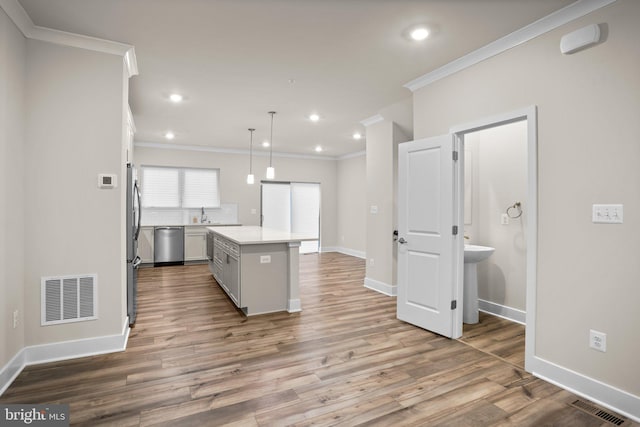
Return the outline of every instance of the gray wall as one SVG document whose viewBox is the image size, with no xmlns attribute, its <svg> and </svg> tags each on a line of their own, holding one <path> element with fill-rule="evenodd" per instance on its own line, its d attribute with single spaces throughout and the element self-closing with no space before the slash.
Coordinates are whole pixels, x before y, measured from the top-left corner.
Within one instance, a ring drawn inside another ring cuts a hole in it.
<svg viewBox="0 0 640 427">
<path fill-rule="evenodd" d="M 25 311 L 26 345 L 32 345 L 122 333 L 126 312 L 123 302 L 123 272 L 125 259 L 123 230 L 124 212 L 123 198 L 126 176 L 122 176 L 123 57 L 32 40 L 27 40 L 26 106 L 27 110 L 24 172 L 25 212 L 24 251 L 29 261 L 25 265 Z M 98 274 L 98 320 L 42 327 L 40 323 L 40 277 L 91 273 Z M 119 185 L 117 189 L 106 190 L 97 188 L 97 178 L 100 173 L 119 174 Z"/>
<path fill-rule="evenodd" d="M 366 223 L 367 211 L 366 158 L 364 154 L 357 156 L 338 160 L 337 165 L 338 215 L 338 225 L 337 244 L 344 252 L 359 256 L 364 257 L 366 249 Z"/>
<path fill-rule="evenodd" d="M 636 47 L 640 36 L 640 2 L 633 0 L 619 0 L 612 4 L 501 54 L 425 87 L 414 94 L 414 130 L 416 138 L 447 134 L 451 127 L 532 105 L 538 105 L 538 260 L 537 273 L 536 356 L 562 367 L 640 397 L 637 356 L 640 352 L 638 329 L 640 322 L 640 264 L 638 260 L 637 240 L 640 235 L 640 177 L 638 136 L 640 132 L 640 50 Z M 606 24 L 605 43 L 566 57 L 558 51 L 561 36 L 591 23 Z M 623 203 L 626 223 L 617 226 L 591 223 L 591 206 L 595 203 Z M 588 348 L 589 328 L 607 333 L 607 353 L 600 353 Z"/>
<path fill-rule="evenodd" d="M 26 40 L 1 8 L 0 11 L 0 202 L 0 370 L 24 345 L 24 212 L 24 189 L 22 183 L 25 177 L 23 172 L 24 154 L 25 105 L 24 100 L 26 65 Z M 17 328 L 13 328 L 12 316 L 15 309 L 19 311 L 19 323 Z"/>
</svg>

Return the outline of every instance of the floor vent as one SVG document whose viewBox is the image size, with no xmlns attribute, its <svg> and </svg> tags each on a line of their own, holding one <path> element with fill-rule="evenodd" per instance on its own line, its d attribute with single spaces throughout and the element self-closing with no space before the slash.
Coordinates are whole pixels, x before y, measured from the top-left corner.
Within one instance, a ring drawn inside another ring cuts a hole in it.
<svg viewBox="0 0 640 427">
<path fill-rule="evenodd" d="M 587 413 L 605 421 L 611 424 L 618 426 L 624 426 L 628 425 L 627 420 L 619 417 L 609 412 L 581 400 L 576 400 L 571 405 Z"/>
<path fill-rule="evenodd" d="M 97 275 L 92 273 L 87 275 L 55 277 L 42 277 L 41 282 L 41 326 L 91 320 L 97 319 Z"/>
</svg>

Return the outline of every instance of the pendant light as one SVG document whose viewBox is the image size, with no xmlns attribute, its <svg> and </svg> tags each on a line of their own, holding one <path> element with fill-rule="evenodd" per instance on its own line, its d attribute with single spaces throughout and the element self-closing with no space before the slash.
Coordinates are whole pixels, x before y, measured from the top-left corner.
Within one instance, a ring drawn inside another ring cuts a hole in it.
<svg viewBox="0 0 640 427">
<path fill-rule="evenodd" d="M 274 179 L 275 177 L 275 170 L 272 165 L 272 160 L 273 138 L 273 118 L 276 113 L 275 111 L 271 111 L 267 113 L 271 115 L 271 122 L 270 143 L 269 163 L 269 167 L 267 169 L 266 174 L 266 178 L 269 179 Z"/>
<path fill-rule="evenodd" d="M 252 171 L 252 147 L 253 133 L 255 130 L 255 128 L 249 128 L 250 134 L 250 164 L 249 173 L 247 176 L 247 184 L 254 184 L 255 179 L 253 174 Z"/>
</svg>

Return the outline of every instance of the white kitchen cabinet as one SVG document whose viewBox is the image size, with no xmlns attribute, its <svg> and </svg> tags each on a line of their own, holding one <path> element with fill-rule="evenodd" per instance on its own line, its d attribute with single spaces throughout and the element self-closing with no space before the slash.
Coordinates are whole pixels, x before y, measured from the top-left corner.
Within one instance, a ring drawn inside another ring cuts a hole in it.
<svg viewBox="0 0 640 427">
<path fill-rule="evenodd" d="M 239 246 L 236 244 L 218 236 L 214 236 L 214 252 L 212 261 L 214 278 L 237 306 L 241 308 L 240 291 L 240 273 Z"/>
<path fill-rule="evenodd" d="M 143 263 L 154 263 L 154 226 L 142 226 L 140 230 L 138 241 L 138 257 L 139 255 Z"/>
<path fill-rule="evenodd" d="M 207 259 L 206 246 L 206 240 L 207 232 L 206 227 L 185 227 L 185 235 L 184 242 L 185 248 L 184 252 L 185 256 L 185 261 L 202 261 Z"/>
</svg>

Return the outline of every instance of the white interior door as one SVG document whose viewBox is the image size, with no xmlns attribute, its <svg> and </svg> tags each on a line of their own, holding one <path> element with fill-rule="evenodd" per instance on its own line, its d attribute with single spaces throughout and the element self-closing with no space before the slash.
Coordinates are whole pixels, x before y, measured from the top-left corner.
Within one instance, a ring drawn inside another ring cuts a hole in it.
<svg viewBox="0 0 640 427">
<path fill-rule="evenodd" d="M 453 135 L 446 135 L 399 144 L 398 190 L 398 278 L 397 317 L 401 320 L 451 338 L 458 338 L 462 332 L 461 323 L 455 322 L 458 309 L 453 302 L 457 291 L 455 268 L 460 261 L 456 249 L 454 231 L 454 178 Z"/>
</svg>

